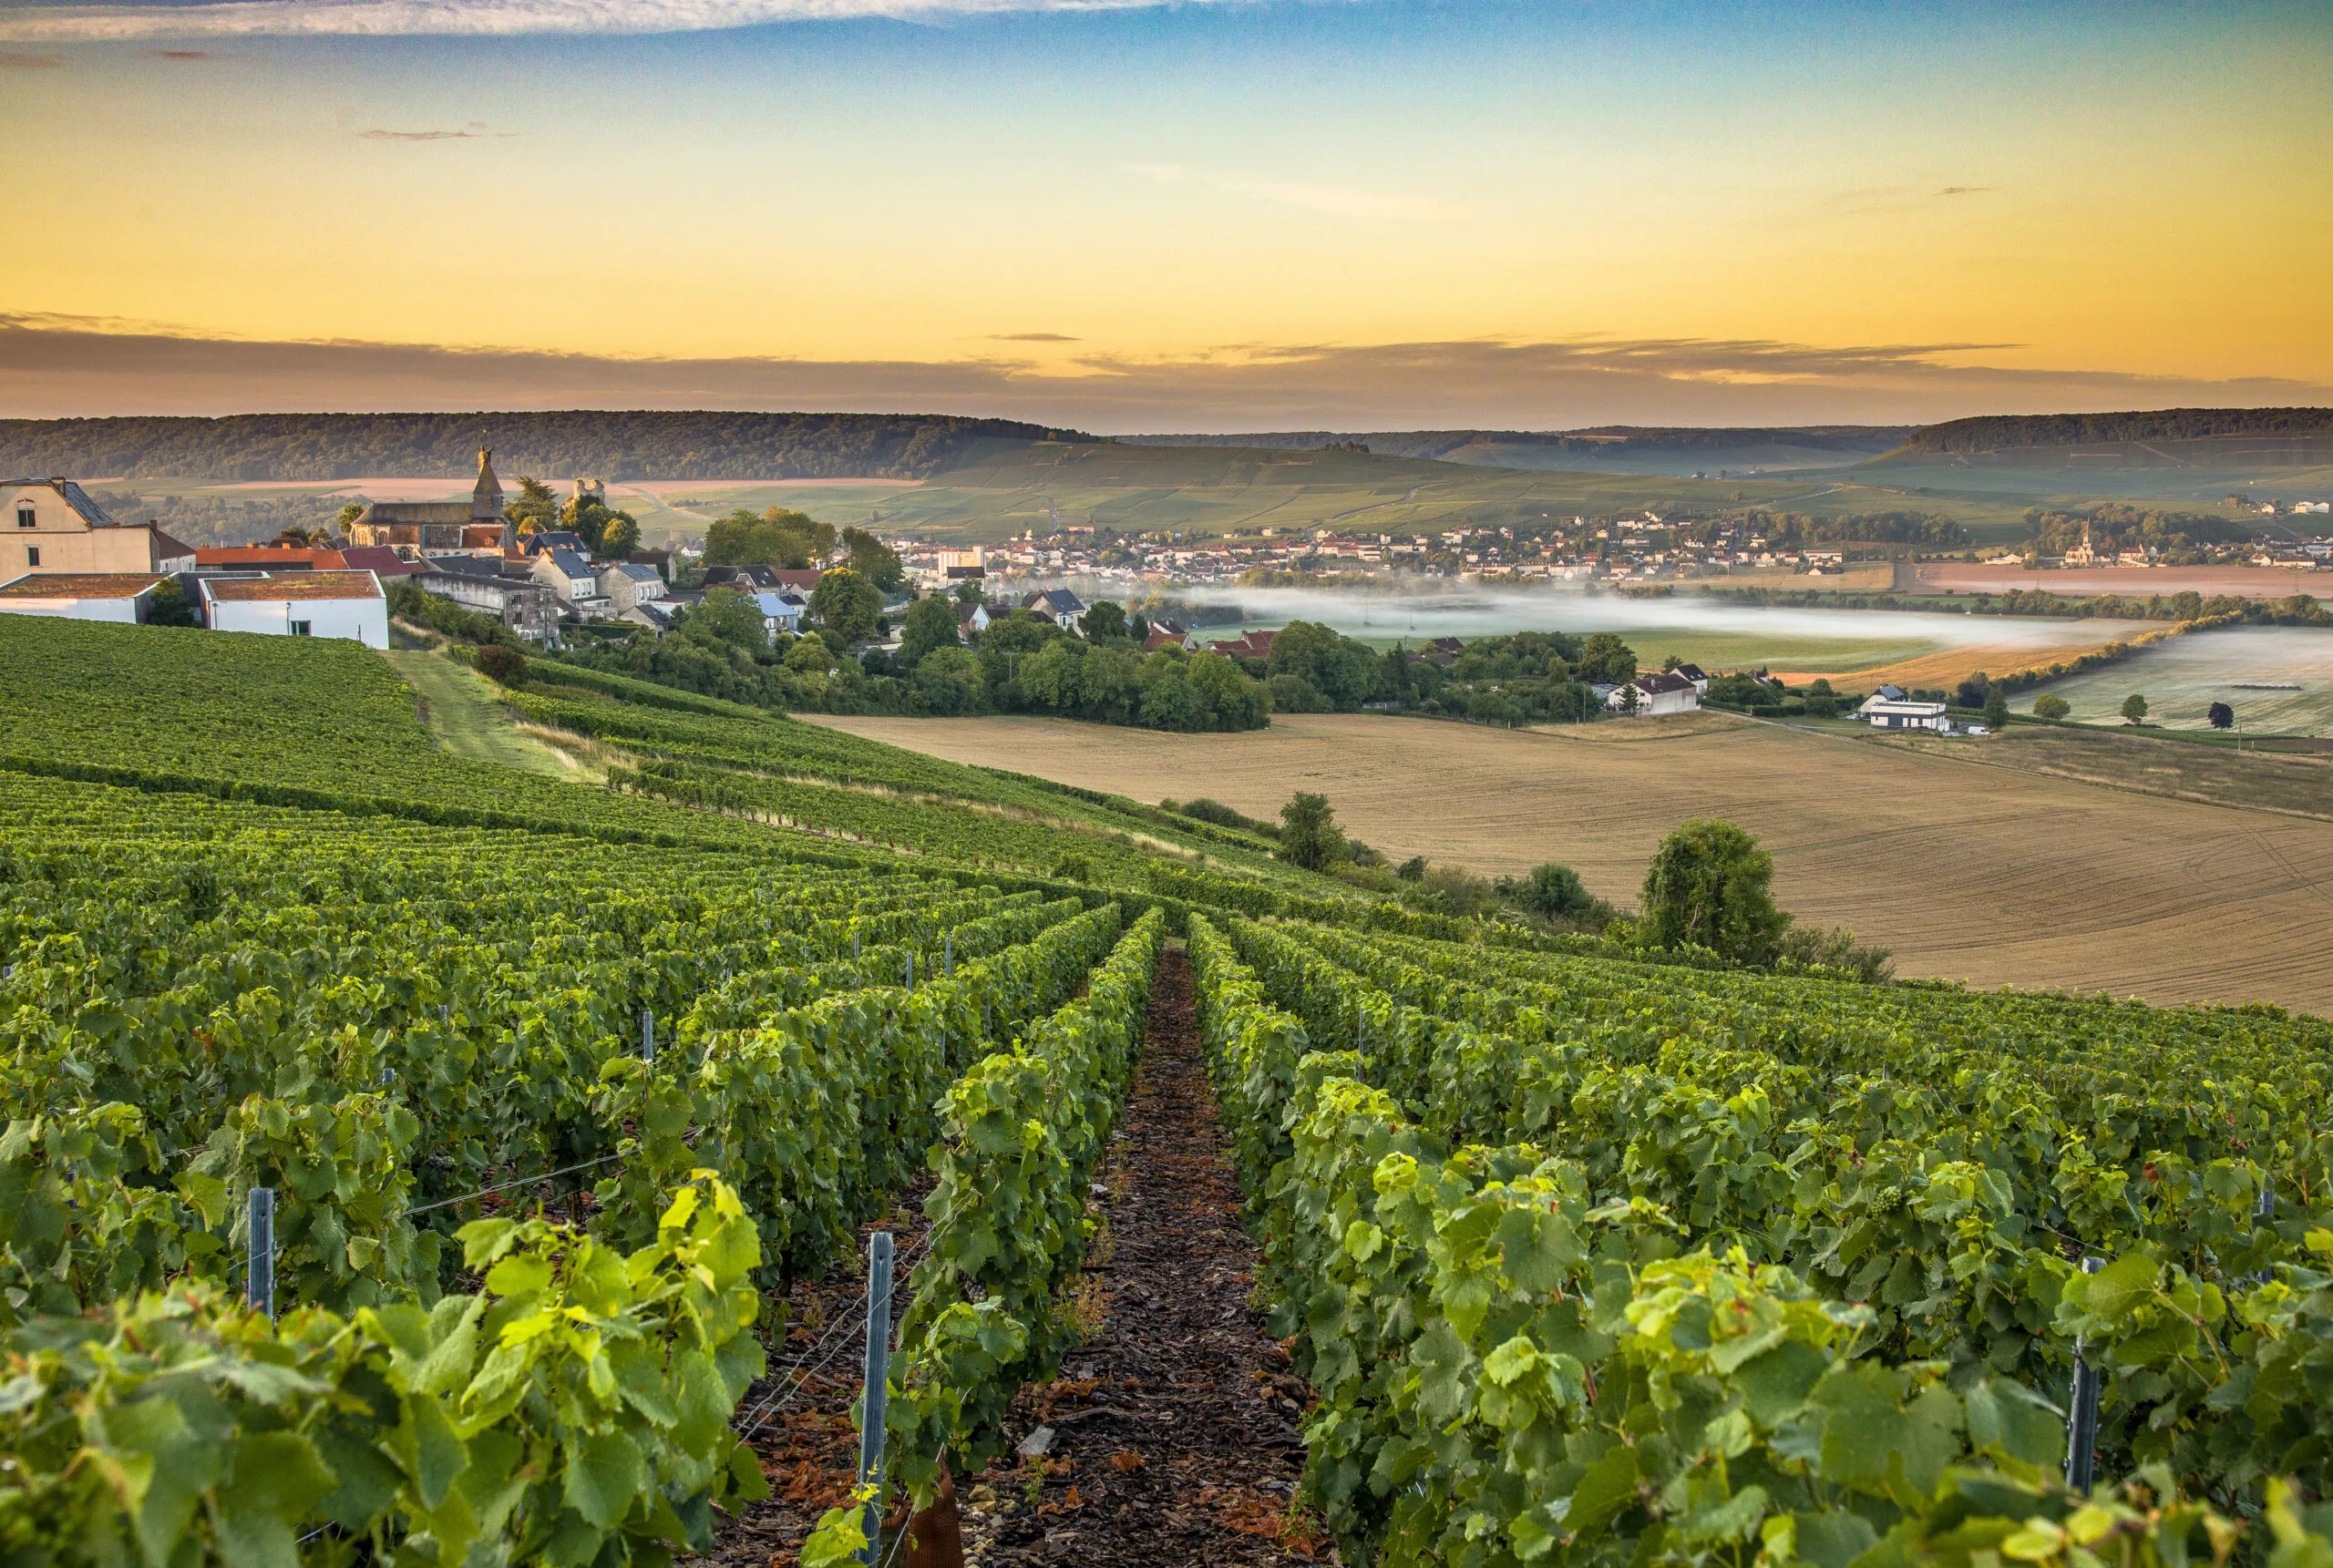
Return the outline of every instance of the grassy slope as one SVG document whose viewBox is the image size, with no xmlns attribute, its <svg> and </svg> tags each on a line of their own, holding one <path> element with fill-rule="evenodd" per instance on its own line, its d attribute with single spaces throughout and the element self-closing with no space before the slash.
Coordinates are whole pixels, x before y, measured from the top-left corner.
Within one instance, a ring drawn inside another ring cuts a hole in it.
<svg viewBox="0 0 2333 1568">
<path fill-rule="evenodd" d="M 554 777 L 589 780 L 580 764 L 535 738 L 520 733 L 500 703 L 498 692 L 488 681 L 437 652 L 404 649 L 385 656 L 424 701 L 427 725 L 444 749 L 457 756 Z"/>
<path fill-rule="evenodd" d="M 328 796 L 458 807 L 550 827 L 650 835 L 781 854 L 833 853 L 836 841 L 608 791 L 487 758 L 517 756 L 524 743 L 498 703 L 447 680 L 463 745 L 441 744 L 423 721 L 416 693 L 386 660 L 351 642 L 100 625 L 1 614 L 0 757 L 161 773 L 187 779 L 303 789 Z M 704 717 L 691 740 L 719 739 L 766 775 L 792 778 L 850 774 L 851 784 L 785 784 L 781 811 L 803 825 L 992 868 L 1047 876 L 1064 856 L 1084 856 L 1095 885 L 1139 892 L 1158 856 L 1243 872 L 1312 897 L 1346 897 L 1351 891 L 1197 832 L 1182 833 L 1143 808 L 1121 810 L 979 769 L 933 763 L 914 753 L 742 709 L 735 717 Z M 629 760 L 620 740 L 598 750 L 608 762 Z M 641 708 L 651 725 L 683 715 Z"/>
</svg>

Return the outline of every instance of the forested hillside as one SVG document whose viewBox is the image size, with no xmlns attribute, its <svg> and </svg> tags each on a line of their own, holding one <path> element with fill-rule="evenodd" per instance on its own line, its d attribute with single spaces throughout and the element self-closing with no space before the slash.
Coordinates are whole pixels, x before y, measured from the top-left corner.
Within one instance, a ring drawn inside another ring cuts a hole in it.
<svg viewBox="0 0 2333 1568">
<path fill-rule="evenodd" d="M 1910 452 L 1973 453 L 2022 448 L 2156 440 L 2184 440 L 2227 436 L 2333 436 L 2333 408 L 2287 407 L 2284 408 L 2190 408 L 2143 412 L 1980 416 L 1943 423 L 1910 433 L 1904 445 Z"/>
<path fill-rule="evenodd" d="M 377 476 L 455 477 L 474 473 L 478 446 L 492 447 L 502 474 L 588 475 L 609 478 L 919 477 L 954 465 L 983 440 L 1030 441 L 1061 434 L 1018 422 L 940 415 L 567 411 L 537 413 L 272 414 L 210 418 L 149 417 L 0 421 L 0 474 L 93 477 L 160 476 L 216 481 L 326 480 Z"/>
</svg>

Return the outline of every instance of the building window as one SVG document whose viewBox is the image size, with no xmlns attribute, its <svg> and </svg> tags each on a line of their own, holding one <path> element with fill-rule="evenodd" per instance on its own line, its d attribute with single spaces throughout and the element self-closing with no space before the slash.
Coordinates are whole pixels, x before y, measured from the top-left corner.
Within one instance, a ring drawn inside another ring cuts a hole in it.
<svg viewBox="0 0 2333 1568">
<path fill-rule="evenodd" d="M 312 620 L 291 620 L 289 624 L 290 635 L 305 636 L 312 635 Z"/>
<path fill-rule="evenodd" d="M 36 547 L 26 547 L 26 564 L 30 567 L 37 567 L 41 564 L 39 548 Z"/>
<path fill-rule="evenodd" d="M 21 528 L 31 528 L 36 526 L 36 511 L 32 506 L 19 506 L 16 514 L 16 526 Z"/>
</svg>

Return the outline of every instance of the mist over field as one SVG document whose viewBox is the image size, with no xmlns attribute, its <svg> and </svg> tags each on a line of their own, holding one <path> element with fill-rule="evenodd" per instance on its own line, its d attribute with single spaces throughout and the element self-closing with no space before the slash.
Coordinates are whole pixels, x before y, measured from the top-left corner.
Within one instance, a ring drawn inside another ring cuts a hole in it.
<svg viewBox="0 0 2333 1568">
<path fill-rule="evenodd" d="M 1349 635 L 1384 638 L 1479 637 L 1523 631 L 1594 632 L 1647 627 L 1809 640 L 1871 640 L 2040 650 L 2099 641 L 2102 621 L 2050 620 L 1917 611 L 1772 609 L 1686 595 L 1635 598 L 1568 587 L 1526 589 L 1470 588 L 1462 591 L 1396 594 L 1368 591 L 1194 584 L 1177 587 L 1175 597 L 1201 605 L 1237 605 L 1246 624 L 1274 628 L 1299 620 L 1323 623 Z"/>
</svg>

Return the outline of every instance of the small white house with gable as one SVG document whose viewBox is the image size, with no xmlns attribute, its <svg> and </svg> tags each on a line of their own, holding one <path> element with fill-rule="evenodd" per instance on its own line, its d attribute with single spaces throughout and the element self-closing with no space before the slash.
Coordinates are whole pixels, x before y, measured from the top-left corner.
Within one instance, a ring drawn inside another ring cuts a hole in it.
<svg viewBox="0 0 2333 1568">
<path fill-rule="evenodd" d="M 271 576 L 209 578 L 200 580 L 205 622 L 212 630 L 351 639 L 382 651 L 388 648 L 387 603 L 377 576 L 370 570 L 350 571 L 311 570 Z"/>
<path fill-rule="evenodd" d="M 0 585 L 0 612 L 131 624 L 147 620 L 155 590 L 166 579 L 154 573 L 28 574 Z"/>
<path fill-rule="evenodd" d="M 1629 712 L 1629 692 L 1635 692 L 1634 711 L 1638 715 L 1660 716 L 1699 711 L 1701 692 L 1694 682 L 1675 671 L 1640 676 L 1629 684 L 1613 688 L 1605 700 L 1608 711 Z"/>
<path fill-rule="evenodd" d="M 1882 693 L 1867 698 L 1857 712 L 1873 728 L 1885 729 L 1924 730 L 1943 733 L 1950 730 L 1948 704 L 1940 702 L 1918 702 L 1901 697 L 1891 699 Z"/>
</svg>

